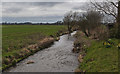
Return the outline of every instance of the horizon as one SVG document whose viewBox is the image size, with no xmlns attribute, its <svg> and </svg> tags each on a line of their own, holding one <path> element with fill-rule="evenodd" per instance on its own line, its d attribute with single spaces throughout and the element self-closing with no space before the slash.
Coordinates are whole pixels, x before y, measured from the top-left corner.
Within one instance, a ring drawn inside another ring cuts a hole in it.
<svg viewBox="0 0 120 74">
<path fill-rule="evenodd" d="M 92 7 L 89 1 L 87 0 L 83 2 L 81 0 L 81 2 L 78 0 L 74 1 L 76 2 L 72 1 L 74 2 L 65 2 L 67 1 L 59 2 L 4 2 L 0 3 L 0 8 L 2 8 L 1 12 L 2 10 L 0 21 L 0 23 L 5 22 L 13 23 L 16 22 L 20 22 L 18 23 L 23 22 L 21 23 L 26 22 L 41 23 L 53 23 L 59 21 L 63 21 L 64 15 L 68 12 L 70 11 L 83 13 L 88 12 L 86 11 L 90 8 L 92 8 Z M 77 2 L 78 1 L 80 2 Z M 110 18 L 111 20 L 111 17 Z"/>
<path fill-rule="evenodd" d="M 70 11 L 73 11 L 86 12 L 86 9 L 85 11 L 84 6 L 88 3 L 84 2 L 85 3 L 77 2 L 74 3 L 70 2 L 3 2 L 2 5 L 2 22 L 23 22 L 27 21 L 36 22 L 51 22 L 62 21 L 63 18 L 66 13 Z"/>
</svg>

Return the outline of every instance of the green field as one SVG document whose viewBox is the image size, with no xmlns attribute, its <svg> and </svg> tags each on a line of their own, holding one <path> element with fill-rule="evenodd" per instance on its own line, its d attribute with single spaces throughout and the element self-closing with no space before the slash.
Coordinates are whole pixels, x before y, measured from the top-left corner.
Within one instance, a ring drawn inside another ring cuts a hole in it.
<svg viewBox="0 0 120 74">
<path fill-rule="evenodd" d="M 118 72 L 118 50 L 117 46 L 118 42 L 118 39 L 112 39 L 113 43 L 114 41 L 114 45 L 112 45 L 112 46 L 108 48 L 105 46 L 103 44 L 104 41 L 96 42 L 98 41 L 93 41 L 91 46 L 86 50 L 87 52 L 86 56 L 84 57 L 84 61 L 80 64 L 79 68 L 85 71 L 90 72 Z"/>
<path fill-rule="evenodd" d="M 91 39 L 85 36 L 83 36 L 83 39 L 80 32 L 78 32 L 78 36 L 80 36 L 76 39 L 78 40 L 77 43 L 83 43 L 83 49 L 85 49 L 81 52 L 80 52 L 82 56 L 82 54 L 86 54 L 83 59 L 84 60 L 80 63 L 79 67 L 79 71 L 80 70 L 87 72 L 118 72 L 118 56 L 119 58 L 118 53 L 118 47 L 117 47 L 119 43 L 120 40 L 115 38 L 107 39 L 113 44 L 110 44 L 106 43 L 106 41 L 104 40 L 99 40 Z M 105 42 L 106 44 L 104 44 Z"/>
<path fill-rule="evenodd" d="M 6 57 L 14 55 L 12 56 L 15 56 L 15 53 L 18 52 L 23 48 L 28 46 L 29 45 L 37 43 L 38 41 L 46 37 L 49 37 L 51 35 L 56 36 L 56 33 L 59 31 L 64 29 L 65 31 L 65 26 L 61 25 L 63 26 L 57 25 L 3 25 L 2 28 L 2 55 L 3 59 Z"/>
<path fill-rule="evenodd" d="M 3 56 L 9 55 L 9 54 L 5 52 L 9 51 L 11 52 L 15 49 L 17 50 L 21 48 L 21 47 L 25 47 L 27 45 L 35 43 L 36 41 L 46 36 L 54 35 L 60 30 L 64 28 L 64 26 L 59 26 L 55 25 L 49 26 L 51 25 L 6 25 L 8 26 L 4 25 L 2 27 L 2 38 L 3 52 Z"/>
</svg>

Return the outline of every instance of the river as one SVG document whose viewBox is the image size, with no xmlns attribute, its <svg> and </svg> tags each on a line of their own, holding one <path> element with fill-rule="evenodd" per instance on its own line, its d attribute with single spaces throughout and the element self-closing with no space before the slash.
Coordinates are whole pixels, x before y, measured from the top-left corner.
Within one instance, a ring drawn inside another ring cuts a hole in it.
<svg viewBox="0 0 120 74">
<path fill-rule="evenodd" d="M 74 72 L 74 71 L 78 66 L 79 62 L 78 64 L 78 60 L 77 58 L 78 54 L 72 52 L 73 46 L 73 45 L 75 38 L 73 36 L 76 32 L 75 30 L 72 34 L 71 32 L 71 37 L 70 35 L 68 40 L 68 35 L 66 34 L 67 35 L 60 36 L 60 40 L 59 41 L 55 41 L 53 45 L 50 47 L 42 50 L 38 52 L 31 56 L 30 56 L 17 64 L 16 67 L 13 67 L 8 70 L 8 72 Z M 26 64 L 27 60 L 28 61 L 31 60 L 35 62 L 31 64 Z"/>
</svg>

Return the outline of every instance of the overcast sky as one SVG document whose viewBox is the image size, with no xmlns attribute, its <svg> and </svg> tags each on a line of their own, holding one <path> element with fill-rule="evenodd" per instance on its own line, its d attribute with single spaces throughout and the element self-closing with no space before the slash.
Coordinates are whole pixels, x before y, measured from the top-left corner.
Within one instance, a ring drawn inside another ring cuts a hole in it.
<svg viewBox="0 0 120 74">
<path fill-rule="evenodd" d="M 86 5 L 86 3 L 84 2 L 80 3 L 82 2 L 5 2 L 3 3 L 2 4 L 2 21 L 5 22 L 5 21 L 8 22 L 27 22 L 25 21 L 29 22 L 27 21 L 34 22 L 53 22 L 61 20 L 59 21 L 61 21 L 65 13 L 67 13 L 67 12 L 72 10 L 73 11 L 85 12 L 84 5 Z"/>
<path fill-rule="evenodd" d="M 65 13 L 69 12 L 70 11 L 75 11 L 84 12 L 87 10 L 85 9 L 90 7 L 89 5 L 89 1 L 87 0 L 63 0 L 65 1 L 61 0 L 47 0 L 48 2 L 45 2 L 45 0 L 44 1 L 43 3 L 43 0 L 35 0 L 38 2 L 31 2 L 34 0 L 29 0 L 29 3 L 28 0 L 1 0 L 3 1 L 2 6 L 2 22 L 6 22 L 4 21 L 9 22 L 51 22 L 62 21 L 63 18 Z M 57 1 L 61 1 L 62 2 L 57 2 Z M 52 1 L 50 2 L 48 1 Z M 1 5 L 0 7 L 1 9 Z M 12 2 L 9 2 L 10 1 Z M 20 1 L 22 2 L 19 2 Z"/>
</svg>

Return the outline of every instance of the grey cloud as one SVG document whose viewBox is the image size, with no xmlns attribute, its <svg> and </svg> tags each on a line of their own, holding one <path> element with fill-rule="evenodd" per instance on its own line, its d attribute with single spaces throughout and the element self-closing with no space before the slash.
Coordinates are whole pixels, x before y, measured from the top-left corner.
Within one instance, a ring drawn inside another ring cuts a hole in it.
<svg viewBox="0 0 120 74">
<path fill-rule="evenodd" d="M 4 13 L 17 13 L 22 11 L 24 9 L 20 8 L 8 8 L 9 9 L 5 9 L 5 11 L 2 12 Z"/>
<path fill-rule="evenodd" d="M 62 2 L 34 2 L 30 3 L 31 5 L 36 6 L 40 6 L 51 7 L 56 5 L 59 4 L 64 3 Z"/>
<path fill-rule="evenodd" d="M 93 9 L 93 5 L 89 2 L 83 2 L 80 6 L 76 6 L 71 9 L 76 10 L 81 10 L 86 11 L 90 9 Z"/>
<path fill-rule="evenodd" d="M 51 7 L 56 5 L 59 4 L 64 3 L 62 2 L 11 2 L 13 3 L 7 2 L 3 2 L 2 6 L 4 7 L 5 6 L 12 6 L 10 4 L 21 6 L 20 8 L 12 7 L 8 8 L 4 8 L 6 9 L 2 12 L 5 13 L 17 13 L 21 11 L 26 8 L 26 10 L 28 6 L 28 9 L 30 7 L 34 7 L 32 6 L 39 7 L 39 6 L 46 7 Z M 42 9 L 44 11 L 48 11 L 46 9 Z M 25 5 L 26 7 L 24 7 Z"/>
<path fill-rule="evenodd" d="M 64 17 L 64 15 L 67 11 L 74 10 L 72 11 L 77 10 L 83 10 L 80 8 L 84 8 L 81 6 L 85 4 L 84 3 L 74 2 L 73 3 L 69 2 L 3 2 L 3 21 L 8 21 L 12 22 L 12 21 L 14 22 L 17 21 L 15 22 L 19 21 L 17 22 L 21 21 L 19 22 L 25 21 L 29 21 L 29 20 L 33 22 L 42 22 L 49 21 L 47 22 L 53 21 L 51 22 L 55 21 L 60 20 Z M 14 14 L 9 14 L 12 13 Z M 42 17 L 43 16 L 45 17 Z"/>
<path fill-rule="evenodd" d="M 13 5 L 14 4 L 20 5 L 33 6 L 41 6 L 50 7 L 54 6 L 58 4 L 65 3 L 63 2 L 12 2 Z M 6 5 L 12 4 L 9 2 L 3 2 L 2 6 L 3 4 L 3 6 Z"/>
<path fill-rule="evenodd" d="M 71 0 L 0 0 L 3 2 L 69 2 L 73 0 Z"/>
<path fill-rule="evenodd" d="M 60 21 L 61 19 L 61 22 L 63 17 L 61 16 L 49 16 L 47 17 L 2 17 L 2 22 L 7 22 L 5 21 L 10 22 L 27 22 L 25 21 L 34 22 L 40 22 L 38 23 L 45 22 L 53 22 Z M 51 19 L 51 17 L 52 17 L 52 18 Z"/>
</svg>

